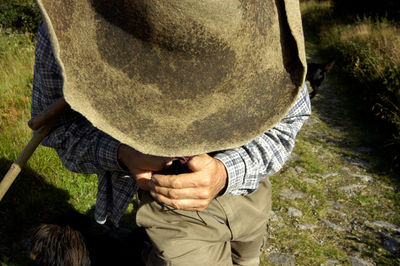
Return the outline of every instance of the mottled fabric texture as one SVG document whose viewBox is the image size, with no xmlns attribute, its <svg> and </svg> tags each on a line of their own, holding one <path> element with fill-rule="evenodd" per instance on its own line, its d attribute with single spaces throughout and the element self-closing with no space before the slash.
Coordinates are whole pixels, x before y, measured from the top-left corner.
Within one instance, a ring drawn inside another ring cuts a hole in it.
<svg viewBox="0 0 400 266">
<path fill-rule="evenodd" d="M 59 119 L 55 128 L 41 144 L 55 148 L 65 166 L 72 171 L 82 173 L 97 173 L 99 180 L 95 216 L 98 221 L 104 221 L 108 218 L 116 224 L 125 211 L 136 190 L 135 182 L 128 173 L 119 164 L 117 158 L 117 152 L 120 142 L 96 128 L 84 117 L 75 111 L 69 110 Z M 294 147 L 296 135 L 305 121 L 311 114 L 311 107 L 306 86 L 304 86 L 295 103 L 284 119 L 274 127 L 250 142 L 242 146 L 213 153 L 213 156 L 223 162 L 228 172 L 228 184 L 225 194 L 244 195 L 257 189 L 260 180 L 277 172 L 283 165 Z M 42 22 L 39 28 L 35 53 L 35 62 L 32 101 L 32 117 L 35 117 L 63 95 L 62 89 L 63 85 L 62 77 L 53 54 L 45 27 Z"/>
<path fill-rule="evenodd" d="M 47 26 L 53 52 L 64 80 L 64 97 L 73 109 L 82 114 L 97 128 L 143 153 L 162 156 L 187 156 L 233 148 L 247 143 L 275 125 L 286 115 L 298 96 L 304 81 L 306 64 L 299 0 L 202 0 L 171 0 L 167 1 L 149 0 L 128 1 L 124 0 L 37 0 Z"/>
</svg>

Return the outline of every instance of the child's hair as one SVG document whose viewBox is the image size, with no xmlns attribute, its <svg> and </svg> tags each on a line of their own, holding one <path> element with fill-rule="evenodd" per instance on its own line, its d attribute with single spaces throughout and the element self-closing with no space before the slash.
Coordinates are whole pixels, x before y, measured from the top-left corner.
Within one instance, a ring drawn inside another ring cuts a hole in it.
<svg viewBox="0 0 400 266">
<path fill-rule="evenodd" d="M 67 226 L 61 226 L 53 224 L 41 224 L 33 230 L 33 232 L 28 244 L 29 256 L 40 265 L 47 266 L 87 266 L 91 265 L 88 250 L 86 246 L 85 240 L 81 233 Z"/>
</svg>

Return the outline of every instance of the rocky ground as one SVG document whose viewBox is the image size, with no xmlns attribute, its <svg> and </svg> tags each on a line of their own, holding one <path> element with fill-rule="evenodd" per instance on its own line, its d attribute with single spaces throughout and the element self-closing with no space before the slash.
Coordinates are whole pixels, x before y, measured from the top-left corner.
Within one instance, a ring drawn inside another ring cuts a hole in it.
<svg viewBox="0 0 400 266">
<path fill-rule="evenodd" d="M 262 258 L 262 265 L 400 265 L 400 217 L 399 206 L 400 200 L 399 183 L 400 177 L 386 170 L 385 160 L 379 154 L 380 132 L 379 128 L 374 127 L 368 116 L 360 114 L 357 101 L 346 96 L 346 90 L 342 89 L 340 84 L 332 78 L 324 83 L 321 92 L 312 101 L 313 115 L 305 124 L 298 136 L 296 146 L 290 160 L 280 172 L 270 178 L 273 185 L 273 210 L 267 234 L 265 247 Z"/>
</svg>

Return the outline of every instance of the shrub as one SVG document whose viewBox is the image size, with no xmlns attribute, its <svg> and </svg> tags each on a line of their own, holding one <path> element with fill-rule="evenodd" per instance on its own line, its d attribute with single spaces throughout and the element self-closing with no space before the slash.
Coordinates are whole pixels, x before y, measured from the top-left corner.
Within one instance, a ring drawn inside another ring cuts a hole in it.
<svg viewBox="0 0 400 266">
<path fill-rule="evenodd" d="M 336 25 L 334 29 L 326 30 L 321 34 L 325 47 L 332 53 L 336 55 L 337 63 L 341 68 L 341 74 L 351 78 L 363 86 L 352 88 L 357 96 L 364 100 L 367 110 L 372 110 L 375 116 L 385 123 L 387 127 L 391 130 L 392 138 L 386 142 L 390 146 L 398 160 L 400 160 L 398 150 L 400 150 L 400 29 L 385 19 L 379 21 L 375 21 L 369 18 L 359 19 L 355 24 L 347 25 Z"/>
<path fill-rule="evenodd" d="M 0 26 L 4 28 L 9 28 L 16 31 L 36 33 L 38 25 L 41 19 L 41 16 L 38 8 L 34 0 L 0 0 Z"/>
<path fill-rule="evenodd" d="M 336 14 L 341 17 L 345 16 L 354 18 L 357 16 L 384 17 L 399 20 L 400 18 L 400 0 L 383 0 L 379 1 L 373 0 L 332 0 L 333 8 Z"/>
</svg>

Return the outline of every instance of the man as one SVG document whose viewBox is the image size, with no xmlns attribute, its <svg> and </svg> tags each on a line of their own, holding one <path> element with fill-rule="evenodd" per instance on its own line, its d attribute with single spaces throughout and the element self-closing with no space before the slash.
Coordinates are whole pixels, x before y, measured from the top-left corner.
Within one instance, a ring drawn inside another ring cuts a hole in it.
<svg viewBox="0 0 400 266">
<path fill-rule="evenodd" d="M 38 1 L 46 22 L 40 25 L 37 39 L 32 110 L 33 117 L 59 98 L 63 96 L 75 111 L 67 110 L 43 144 L 56 149 L 64 165 L 72 171 L 84 173 L 97 173 L 99 178 L 95 218 L 101 224 L 108 219 L 116 225 L 139 187 L 140 206 L 137 213 L 137 224 L 145 228 L 153 247 L 143 256 L 146 265 L 258 265 L 260 252 L 271 206 L 271 186 L 267 177 L 277 172 L 285 162 L 293 148 L 296 135 L 311 112 L 307 90 L 304 85 L 305 60 L 298 3 L 294 1 L 175 1 L 164 2 L 150 1 L 99 1 Z M 175 158 L 189 156 L 186 173 L 166 174 L 161 170 L 169 169 Z"/>
</svg>

